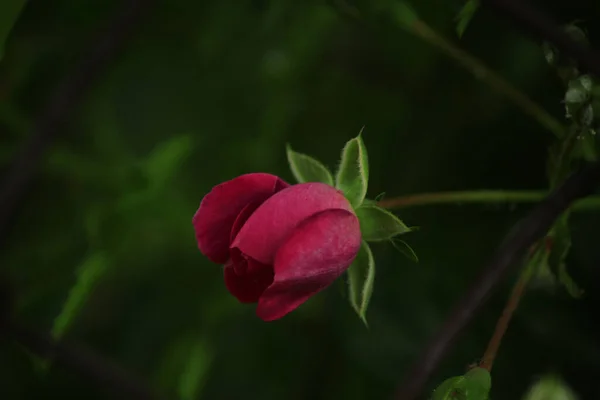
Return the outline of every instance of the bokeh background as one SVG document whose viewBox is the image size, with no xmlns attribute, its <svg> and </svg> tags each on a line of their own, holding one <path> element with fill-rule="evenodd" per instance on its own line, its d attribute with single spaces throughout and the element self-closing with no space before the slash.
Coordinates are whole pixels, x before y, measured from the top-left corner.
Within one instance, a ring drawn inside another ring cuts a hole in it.
<svg viewBox="0 0 600 400">
<path fill-rule="evenodd" d="M 256 318 L 253 306 L 241 305 L 224 289 L 221 266 L 212 264 L 197 251 L 191 219 L 202 197 L 216 184 L 247 172 L 265 171 L 293 181 L 285 159 L 285 143 L 335 168 L 342 146 L 365 125 L 364 137 L 371 160 L 370 198 L 384 191 L 387 197 L 434 191 L 480 189 L 546 189 L 545 160 L 553 135 L 514 104 L 438 50 L 389 19 L 367 19 L 366 27 L 351 23 L 331 6 L 342 2 L 279 0 L 156 1 L 118 58 L 109 65 L 51 144 L 26 198 L 14 212 L 10 234 L 0 250 L 0 265 L 16 294 L 15 315 L 29 325 L 86 346 L 146 379 L 152 387 L 174 399 L 387 399 L 511 226 L 532 207 L 524 205 L 442 205 L 396 210 L 398 216 L 420 230 L 404 237 L 421 259 L 413 264 L 390 245 L 376 245 L 377 277 L 366 329 L 345 300 L 342 280 L 278 322 L 266 323 Z M 568 260 L 569 270 L 587 294 L 574 301 L 563 289 L 529 291 L 510 327 L 494 366 L 492 399 L 519 399 L 531 383 L 545 373 L 559 373 L 584 400 L 600 398 L 597 380 L 600 370 L 598 213 L 588 212 L 572 216 L 573 249 Z M 0 173 L 7 171 L 58 83 L 68 76 L 124 2 L 114 0 L 56 1 L 33 0 L 27 3 L 8 39 L 0 68 Z M 564 116 L 562 83 L 546 62 L 539 45 L 497 15 L 481 9 L 461 39 L 457 38 L 455 17 L 463 1 L 420 0 L 412 3 L 420 18 L 441 35 L 481 59 L 562 122 Z M 39 359 L 8 339 L 0 342 L 0 399 L 108 399 L 117 397 L 56 363 L 44 369 Z M 449 376 L 459 375 L 482 355 L 511 286 L 507 280 L 462 337 L 430 383 L 430 389 Z M 537 2 L 563 24 L 579 18 L 598 48 L 600 7 L 596 1 Z M 352 2 L 366 13 L 382 2 Z"/>
</svg>

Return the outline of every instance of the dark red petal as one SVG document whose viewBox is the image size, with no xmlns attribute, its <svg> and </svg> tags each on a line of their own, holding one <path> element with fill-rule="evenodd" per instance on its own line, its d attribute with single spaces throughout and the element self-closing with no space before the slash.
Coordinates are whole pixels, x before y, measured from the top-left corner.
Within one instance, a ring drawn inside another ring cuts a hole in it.
<svg viewBox="0 0 600 400">
<path fill-rule="evenodd" d="M 230 246 L 237 247 L 244 253 L 264 264 L 273 265 L 276 251 L 289 236 L 299 223 L 316 213 L 329 209 L 339 209 L 351 211 L 351 205 L 338 190 L 328 185 L 320 183 L 306 183 L 291 186 L 277 193 L 264 202 L 250 217 L 243 226 Z"/>
<path fill-rule="evenodd" d="M 361 236 L 359 222 L 356 216 L 351 212 L 337 209 L 324 211 L 311 217 L 299 225 L 288 239 L 277 252 L 274 265 L 275 275 L 274 281 L 264 292 L 258 301 L 257 314 L 262 320 L 269 321 L 278 319 L 295 309 L 313 295 L 327 287 L 341 275 L 350 265 L 358 253 L 361 243 Z"/>
<path fill-rule="evenodd" d="M 273 269 L 269 266 L 260 264 L 253 260 L 248 260 L 248 264 L 247 268 L 235 268 L 231 261 L 224 267 L 224 278 L 225 284 L 229 292 L 234 296 L 242 303 L 253 303 L 257 302 L 259 298 L 264 291 L 273 281 Z M 242 269 L 246 272 L 238 275 L 236 269 Z"/>
<path fill-rule="evenodd" d="M 234 241 L 235 238 L 245 223 L 252 214 L 262 203 L 262 201 L 256 201 L 250 203 L 246 205 L 238 215 L 235 220 L 230 233 L 230 243 Z"/>
<path fill-rule="evenodd" d="M 276 176 L 263 173 L 252 173 L 243 175 L 216 186 L 205 196 L 193 218 L 193 224 L 195 229 L 198 246 L 201 252 L 213 262 L 221 264 L 225 263 L 229 256 L 230 235 L 234 222 L 242 210 L 250 203 L 255 202 L 259 203 L 263 202 L 275 193 L 289 185 Z"/>
</svg>

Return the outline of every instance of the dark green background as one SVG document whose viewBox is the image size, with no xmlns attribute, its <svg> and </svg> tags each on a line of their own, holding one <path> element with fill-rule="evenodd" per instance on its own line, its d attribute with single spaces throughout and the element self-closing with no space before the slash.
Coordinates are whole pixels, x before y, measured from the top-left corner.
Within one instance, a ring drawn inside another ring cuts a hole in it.
<svg viewBox="0 0 600 400">
<path fill-rule="evenodd" d="M 285 160 L 285 143 L 335 168 L 342 145 L 365 125 L 364 136 L 371 164 L 370 197 L 386 191 L 388 197 L 430 191 L 481 189 L 546 189 L 545 159 L 552 134 L 439 51 L 390 23 L 370 33 L 346 21 L 325 1 L 162 0 L 157 3 L 123 53 L 94 86 L 52 146 L 30 192 L 17 211 L 14 230 L 0 252 L 0 264 L 17 292 L 16 316 L 41 330 L 50 330 L 77 278 L 76 271 L 90 259 L 103 258 L 108 269 L 65 334 L 67 339 L 83 343 L 147 379 L 153 387 L 179 399 L 387 399 L 511 226 L 528 211 L 530 206 L 448 205 L 399 210 L 398 215 L 408 224 L 422 229 L 405 237 L 420 257 L 420 264 L 411 263 L 389 245 L 373 246 L 378 272 L 366 329 L 343 298 L 341 281 L 278 322 L 266 323 L 254 316 L 254 307 L 241 305 L 224 289 L 221 267 L 210 263 L 197 251 L 191 219 L 202 197 L 216 184 L 247 172 L 265 171 L 293 181 Z M 493 371 L 493 399 L 518 399 L 536 378 L 550 371 L 562 375 L 583 399 L 600 398 L 597 380 L 600 370 L 598 213 L 590 212 L 573 216 L 573 247 L 568 267 L 587 292 L 585 299 L 573 300 L 562 290 L 529 292 L 506 335 Z M 37 1 L 27 4 L 9 38 L 0 69 L 0 173 L 7 168 L 59 80 L 66 76 L 113 16 L 121 1 Z M 564 88 L 544 59 L 539 46 L 500 17 L 484 9 L 478 13 L 460 43 L 562 121 Z M 109 399 L 113 395 L 55 364 L 44 376 L 33 358 L 11 341 L 0 343 L 0 399 Z M 508 280 L 456 345 L 430 385 L 463 373 L 467 365 L 481 357 L 510 288 Z M 537 2 L 563 23 L 580 18 L 597 47 L 600 6 L 596 1 Z M 454 19 L 462 1 L 422 0 L 412 2 L 422 19 L 448 39 L 457 42 Z M 357 5 L 368 11 L 369 1 Z"/>
</svg>

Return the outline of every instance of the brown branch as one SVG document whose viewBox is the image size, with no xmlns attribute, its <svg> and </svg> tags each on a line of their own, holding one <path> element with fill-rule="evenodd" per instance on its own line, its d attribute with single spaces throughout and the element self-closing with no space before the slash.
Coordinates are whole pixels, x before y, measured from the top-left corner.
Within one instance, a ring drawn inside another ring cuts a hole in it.
<svg viewBox="0 0 600 400">
<path fill-rule="evenodd" d="M 511 268 L 519 262 L 524 252 L 533 244 L 544 236 L 555 220 L 559 216 L 576 200 L 592 193 L 600 181 L 600 163 L 594 163 L 573 174 L 569 179 L 531 212 L 528 216 L 515 226 L 497 250 L 488 264 L 455 307 L 451 314 L 437 333 L 431 340 L 406 378 L 403 385 L 397 390 L 395 398 L 399 400 L 415 400 L 423 390 L 428 380 L 459 335 L 486 301 L 492 292 Z"/>
<path fill-rule="evenodd" d="M 513 315 L 517 308 L 524 293 L 531 276 L 531 271 L 526 266 L 513 288 L 510 296 L 500 318 L 498 320 L 493 334 L 490 340 L 480 363 L 480 367 L 484 368 L 491 371 L 497 353 L 503 338 L 506 332 Z"/>
<path fill-rule="evenodd" d="M 108 68 L 131 38 L 135 28 L 154 0 L 131 0 L 123 4 L 122 8 L 107 31 L 98 39 L 87 46 L 91 50 L 74 70 L 67 74 L 49 100 L 47 105 L 36 120 L 29 139 L 5 176 L 0 187 L 0 246 L 4 245 L 9 231 L 9 225 L 15 215 L 21 201 L 29 188 L 47 148 L 64 127 L 65 123 L 74 112 L 89 90 L 98 79 Z"/>
</svg>

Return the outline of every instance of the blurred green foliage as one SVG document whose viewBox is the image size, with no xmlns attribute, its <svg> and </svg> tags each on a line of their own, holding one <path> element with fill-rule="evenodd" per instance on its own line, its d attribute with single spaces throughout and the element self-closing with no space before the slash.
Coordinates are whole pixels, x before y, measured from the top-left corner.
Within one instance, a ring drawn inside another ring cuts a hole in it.
<svg viewBox="0 0 600 400">
<path fill-rule="evenodd" d="M 369 148 L 369 198 L 386 191 L 386 197 L 428 191 L 480 189 L 546 189 L 545 162 L 551 135 L 533 119 L 441 53 L 408 33 L 391 18 L 372 31 L 351 23 L 325 1 L 214 0 L 210 1 L 159 1 L 123 55 L 96 84 L 47 155 L 33 187 L 15 215 L 16 226 L 0 252 L 0 263 L 17 292 L 16 316 L 41 329 L 86 345 L 146 378 L 154 388 L 180 399 L 386 399 L 506 232 L 531 206 L 451 205 L 399 210 L 398 216 L 409 225 L 421 228 L 405 238 L 420 257 L 416 265 L 387 243 L 372 246 L 378 273 L 369 307 L 368 331 L 333 286 L 278 322 L 266 323 L 255 317 L 253 306 L 239 305 L 223 286 L 221 267 L 212 264 L 198 252 L 190 220 L 203 196 L 216 184 L 246 172 L 265 171 L 293 180 L 286 162 L 286 143 L 335 169 L 341 145 L 366 127 L 362 135 Z M 564 263 L 586 294 L 580 300 L 572 299 L 564 289 L 532 291 L 523 301 L 505 337 L 494 367 L 491 399 L 519 399 L 538 375 L 557 372 L 581 398 L 599 398 L 600 355 L 598 213 L 571 214 L 571 250 Z M 5 172 L 58 81 L 68 75 L 95 35 L 103 30 L 121 1 L 28 1 L 9 36 L 0 68 L 0 172 Z M 458 44 L 484 61 L 557 118 L 564 118 L 564 87 L 547 64 L 540 44 L 527 39 L 492 12 L 477 10 Z M 56 364 L 41 375 L 33 357 L 9 341 L 0 344 L 0 399 L 78 398 L 105 399 L 114 397 Z M 474 322 L 431 382 L 431 390 L 448 377 L 461 375 L 483 352 L 508 293 L 509 281 Z M 584 17 L 591 44 L 600 45 L 597 23 L 600 12 L 598 2 L 578 0 L 567 2 L 537 1 L 563 24 Z M 419 16 L 442 35 L 458 43 L 455 18 L 464 2 L 424 0 L 412 4 Z M 344 3 L 370 16 L 381 10 L 401 10 L 397 2 L 386 0 L 374 3 L 359 1 Z"/>
</svg>

